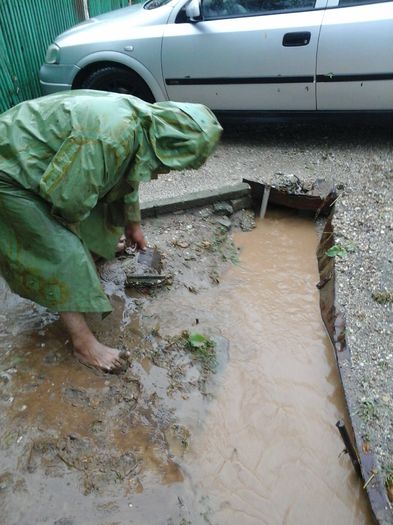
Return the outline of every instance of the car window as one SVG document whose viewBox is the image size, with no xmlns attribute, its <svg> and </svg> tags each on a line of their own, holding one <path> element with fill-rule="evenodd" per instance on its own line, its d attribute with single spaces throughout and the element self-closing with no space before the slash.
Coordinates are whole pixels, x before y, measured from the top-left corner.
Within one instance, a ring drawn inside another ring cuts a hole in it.
<svg viewBox="0 0 393 525">
<path fill-rule="evenodd" d="M 314 9 L 316 0 L 202 0 L 202 10 L 204 19 L 214 19 L 218 18 L 273 14 L 279 12 L 285 12 L 300 11 Z"/>
<path fill-rule="evenodd" d="M 339 3 L 339 7 L 354 6 L 368 4 L 381 3 L 390 1 L 392 0 L 340 0 Z"/>
</svg>

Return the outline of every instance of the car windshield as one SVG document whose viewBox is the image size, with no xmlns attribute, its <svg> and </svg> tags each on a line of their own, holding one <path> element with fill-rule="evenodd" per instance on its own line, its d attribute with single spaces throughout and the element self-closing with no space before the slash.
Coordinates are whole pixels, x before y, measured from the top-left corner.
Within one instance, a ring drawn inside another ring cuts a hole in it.
<svg viewBox="0 0 393 525">
<path fill-rule="evenodd" d="M 150 0 L 144 5 L 144 9 L 152 10 L 162 6 L 170 2 L 172 0 Z"/>
</svg>

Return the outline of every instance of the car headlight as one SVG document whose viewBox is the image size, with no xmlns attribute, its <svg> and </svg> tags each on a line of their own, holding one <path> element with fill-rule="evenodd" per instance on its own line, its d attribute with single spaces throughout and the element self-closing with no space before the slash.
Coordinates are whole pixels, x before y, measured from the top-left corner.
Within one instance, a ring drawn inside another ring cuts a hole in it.
<svg viewBox="0 0 393 525">
<path fill-rule="evenodd" d="M 60 49 L 59 48 L 56 44 L 52 44 L 48 47 L 45 58 L 45 62 L 49 64 L 55 64 L 59 62 Z"/>
</svg>

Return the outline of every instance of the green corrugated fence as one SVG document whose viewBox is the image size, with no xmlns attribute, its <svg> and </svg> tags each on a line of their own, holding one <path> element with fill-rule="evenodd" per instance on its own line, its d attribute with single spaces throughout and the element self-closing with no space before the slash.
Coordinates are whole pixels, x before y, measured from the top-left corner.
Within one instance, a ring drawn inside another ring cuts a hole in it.
<svg viewBox="0 0 393 525">
<path fill-rule="evenodd" d="M 129 5 L 130 0 L 5 0 L 0 0 L 0 113 L 24 100 L 41 96 L 38 75 L 39 70 L 44 60 L 47 47 L 57 35 L 74 25 L 84 20 L 86 8 L 91 17 L 115 9 Z"/>
<path fill-rule="evenodd" d="M 88 0 L 88 5 L 89 13 L 90 17 L 94 17 L 106 12 L 121 8 L 127 6 L 130 2 L 127 0 Z M 137 3 L 135 0 L 131 3 Z"/>
</svg>

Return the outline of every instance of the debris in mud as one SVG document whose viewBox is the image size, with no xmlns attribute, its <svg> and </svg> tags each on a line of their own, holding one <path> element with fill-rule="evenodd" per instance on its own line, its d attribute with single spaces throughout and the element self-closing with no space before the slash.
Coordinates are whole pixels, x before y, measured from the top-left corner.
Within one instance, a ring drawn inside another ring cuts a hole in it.
<svg viewBox="0 0 393 525">
<path fill-rule="evenodd" d="M 213 213 L 219 215 L 224 215 L 228 217 L 232 215 L 234 211 L 232 205 L 226 202 L 218 202 L 213 205 Z"/>
<path fill-rule="evenodd" d="M 112 282 L 116 284 L 123 284 L 127 287 L 149 287 L 162 285 L 166 282 L 167 276 L 162 273 L 162 266 L 161 255 L 157 248 L 146 248 L 146 251 L 137 251 L 128 253 L 127 255 L 119 256 L 116 261 L 112 261 L 101 264 L 99 268 L 100 277 L 107 282 Z"/>
<path fill-rule="evenodd" d="M 157 343 L 153 345 L 150 351 L 145 351 L 144 356 L 149 358 L 154 365 L 167 370 L 169 381 L 167 392 L 168 396 L 173 396 L 175 392 L 181 392 L 186 398 L 193 389 L 197 388 L 204 394 L 206 390 L 206 383 L 210 376 L 216 372 L 218 360 L 217 357 L 217 342 L 220 338 L 213 338 L 194 332 L 185 331 L 177 336 L 165 338 L 159 338 Z"/>
<path fill-rule="evenodd" d="M 114 454 L 112 451 L 105 452 L 101 446 L 99 449 L 91 439 L 73 435 L 71 435 L 58 442 L 57 451 L 57 456 L 67 467 L 74 468 L 83 474 L 84 493 L 88 494 L 93 491 L 98 491 L 106 484 L 111 482 L 116 483 L 124 481 L 127 477 L 134 476 L 140 472 L 141 464 L 133 453 L 129 452 L 119 455 Z"/>
<path fill-rule="evenodd" d="M 82 476 L 83 490 L 84 494 L 88 494 L 94 491 L 100 491 L 109 482 L 118 483 L 129 477 L 135 477 L 141 470 L 141 461 L 130 451 L 123 454 L 107 449 L 91 438 L 79 436 L 74 432 L 63 438 L 36 440 L 28 447 L 20 464 L 27 472 L 34 473 L 39 467 L 44 469 L 46 475 L 53 477 L 62 477 L 67 470 L 74 469 L 80 472 Z"/>
<path fill-rule="evenodd" d="M 292 194 L 296 195 L 309 194 L 307 195 L 318 197 L 323 200 L 327 198 L 331 193 L 335 193 L 335 189 L 331 182 L 324 179 L 318 178 L 314 181 L 301 179 L 297 176 L 293 174 L 287 174 L 279 172 L 276 172 L 271 187 L 272 188 Z"/>
<path fill-rule="evenodd" d="M 207 371 L 214 372 L 216 368 L 217 364 L 216 356 L 214 351 L 215 347 L 215 341 L 199 333 L 194 332 L 190 333 L 186 332 L 182 336 L 186 338 L 187 345 L 191 350 L 193 356 L 197 361 L 201 363 L 203 369 Z"/>
<path fill-rule="evenodd" d="M 173 423 L 165 432 L 165 437 L 172 454 L 179 458 L 183 458 L 185 455 L 191 444 L 191 433 L 190 429 L 186 426 L 182 424 L 177 423 Z"/>
<path fill-rule="evenodd" d="M 306 193 L 311 189 L 311 185 L 302 183 L 301 179 L 297 176 L 293 174 L 286 174 L 281 172 L 277 172 L 274 174 L 275 180 L 278 182 L 273 183 L 271 187 L 284 191 L 295 194 Z"/>
<path fill-rule="evenodd" d="M 63 398 L 68 401 L 69 401 L 72 406 L 90 406 L 90 399 L 87 393 L 84 389 L 78 389 L 70 386 L 63 388 Z"/>
<path fill-rule="evenodd" d="M 254 203 L 261 204 L 265 189 L 269 190 L 268 198 L 268 202 L 273 204 L 310 212 L 314 212 L 316 216 L 323 215 L 328 216 L 337 197 L 336 188 L 333 183 L 323 179 L 317 179 L 312 182 L 310 181 L 305 182 L 295 175 L 286 175 L 278 171 L 268 185 L 255 180 L 243 179 L 243 181 L 249 184 L 251 188 L 251 192 Z"/>
<path fill-rule="evenodd" d="M 250 210 L 243 210 L 240 215 L 239 222 L 239 226 L 242 231 L 246 232 L 251 231 L 256 228 L 255 214 Z"/>
</svg>

